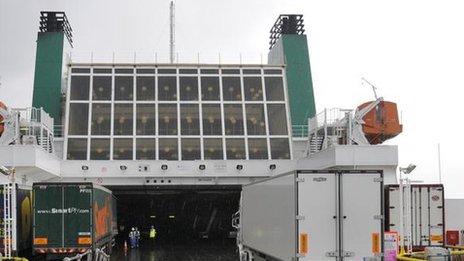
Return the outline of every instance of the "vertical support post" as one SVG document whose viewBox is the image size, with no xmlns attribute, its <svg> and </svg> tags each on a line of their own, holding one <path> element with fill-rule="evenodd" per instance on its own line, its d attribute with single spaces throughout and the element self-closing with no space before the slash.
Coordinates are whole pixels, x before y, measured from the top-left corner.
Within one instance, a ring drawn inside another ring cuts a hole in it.
<svg viewBox="0 0 464 261">
<path fill-rule="evenodd" d="M 175 2 L 171 1 L 170 6 L 170 62 L 173 63 L 174 63 L 175 45 L 175 10 L 174 3 Z"/>
<path fill-rule="evenodd" d="M 440 143 L 438 143 L 438 164 L 439 180 L 439 184 L 442 184 L 442 174 L 441 159 L 441 152 Z"/>
<path fill-rule="evenodd" d="M 404 181 L 402 176 L 402 172 L 400 169 L 399 189 L 399 194 L 400 222 L 400 253 L 404 253 L 405 240 L 404 233 L 404 188 L 403 183 Z"/>
</svg>

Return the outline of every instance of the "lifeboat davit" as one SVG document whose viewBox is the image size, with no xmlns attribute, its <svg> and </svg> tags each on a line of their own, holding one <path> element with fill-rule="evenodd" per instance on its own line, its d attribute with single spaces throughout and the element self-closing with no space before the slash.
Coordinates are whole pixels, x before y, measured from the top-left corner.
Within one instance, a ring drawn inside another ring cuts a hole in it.
<svg viewBox="0 0 464 261">
<path fill-rule="evenodd" d="M 387 140 L 392 138 L 396 136 L 402 132 L 402 126 L 399 121 L 397 107 L 396 103 L 387 101 L 381 101 L 376 107 L 368 112 L 363 118 L 364 124 L 362 124 L 362 129 L 365 135 L 370 144 L 380 144 Z M 373 102 L 367 102 L 357 107 L 359 111 Z"/>
<path fill-rule="evenodd" d="M 2 116 L 0 114 L 0 136 L 1 136 L 4 130 L 4 125 L 3 120 L 4 120 Z M 6 105 L 0 101 L 0 108 L 4 109 L 5 110 L 7 109 Z"/>
</svg>

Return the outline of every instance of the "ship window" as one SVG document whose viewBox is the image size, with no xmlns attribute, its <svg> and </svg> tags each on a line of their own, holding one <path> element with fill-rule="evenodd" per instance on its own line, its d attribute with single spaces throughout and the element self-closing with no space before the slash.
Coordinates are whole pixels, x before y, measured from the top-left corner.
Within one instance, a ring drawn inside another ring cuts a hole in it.
<svg viewBox="0 0 464 261">
<path fill-rule="evenodd" d="M 203 135 L 222 135 L 221 113 L 220 105 L 218 104 L 203 104 L 202 106 L 203 122 Z"/>
<path fill-rule="evenodd" d="M 127 100 L 125 101 L 133 100 L 133 77 L 125 76 L 119 76 L 115 77 L 115 100 Z"/>
<path fill-rule="evenodd" d="M 177 70 L 175 69 L 158 69 L 158 73 L 161 74 L 176 74 L 177 72 Z"/>
<path fill-rule="evenodd" d="M 201 93 L 202 100 L 207 101 L 219 101 L 220 99 L 219 82 L 219 78 L 217 77 L 201 77 Z"/>
<path fill-rule="evenodd" d="M 92 120 L 91 131 L 92 135 L 110 135 L 111 113 L 111 105 L 109 104 L 92 104 Z"/>
<path fill-rule="evenodd" d="M 262 101 L 263 99 L 263 94 L 261 77 L 244 77 L 244 84 L 245 100 L 248 101 Z"/>
<path fill-rule="evenodd" d="M 182 160 L 197 160 L 201 159 L 200 144 L 200 139 L 183 138 L 182 140 L 181 138 L 182 156 Z"/>
<path fill-rule="evenodd" d="M 177 105 L 175 104 L 159 104 L 159 117 L 158 121 L 159 131 L 159 135 L 177 135 L 178 131 L 177 130 Z"/>
<path fill-rule="evenodd" d="M 85 103 L 71 103 L 70 105 L 69 120 L 69 127 L 68 134 L 71 135 L 87 135 L 88 133 L 88 115 L 89 105 Z"/>
<path fill-rule="evenodd" d="M 181 106 L 180 104 L 181 124 L 181 135 L 198 135 L 200 134 L 199 127 L 199 108 L 197 104 L 182 104 Z"/>
<path fill-rule="evenodd" d="M 73 73 L 88 73 L 86 74 L 90 73 L 90 68 L 72 68 L 71 71 Z"/>
<path fill-rule="evenodd" d="M 242 72 L 243 70 L 243 74 L 261 74 L 261 69 L 243 69 Z"/>
<path fill-rule="evenodd" d="M 243 125 L 243 114 L 242 105 L 238 104 L 225 104 L 224 107 L 225 134 L 228 135 L 242 135 L 244 134 Z"/>
<path fill-rule="evenodd" d="M 93 160 L 109 160 L 110 158 L 110 139 L 93 139 L 91 140 L 91 144 L 90 159 Z"/>
<path fill-rule="evenodd" d="M 162 160 L 178 160 L 178 142 L 177 138 L 168 138 L 164 139 L 162 138 L 160 139 L 159 140 L 159 159 Z"/>
<path fill-rule="evenodd" d="M 270 139 L 271 153 L 271 158 L 274 159 L 290 159 L 290 151 L 288 138 L 272 138 Z"/>
<path fill-rule="evenodd" d="M 137 74 L 154 74 L 156 73 L 156 69 L 136 69 Z"/>
<path fill-rule="evenodd" d="M 281 77 L 265 77 L 266 95 L 266 99 L 269 101 L 284 101 L 285 97 L 284 96 L 283 81 Z"/>
<path fill-rule="evenodd" d="M 272 135 L 286 135 L 288 134 L 287 125 L 287 120 L 285 106 L 284 104 L 268 104 L 267 107 L 268 118 L 269 124 L 269 134 Z"/>
<path fill-rule="evenodd" d="M 138 77 L 136 78 L 137 82 L 136 86 L 137 85 L 136 89 L 137 93 L 137 100 L 144 101 L 146 101 L 151 100 L 151 101 L 155 100 L 155 77 Z"/>
<path fill-rule="evenodd" d="M 218 74 L 219 72 L 219 70 L 217 69 L 202 69 L 200 70 L 201 74 Z"/>
<path fill-rule="evenodd" d="M 155 105 L 153 104 L 137 104 L 136 110 L 137 109 L 136 115 L 137 119 L 136 134 L 139 135 L 155 135 L 155 122 L 156 112 Z"/>
<path fill-rule="evenodd" d="M 238 69 L 222 69 L 222 74 L 240 74 L 240 70 Z"/>
<path fill-rule="evenodd" d="M 100 68 L 94 68 L 93 71 L 94 74 L 110 74 L 112 73 L 112 69 Z"/>
<path fill-rule="evenodd" d="M 249 140 L 248 138 L 248 143 L 249 159 L 268 159 L 267 139 L 263 138 L 250 138 Z"/>
<path fill-rule="evenodd" d="M 248 135 L 264 135 L 266 134 L 266 130 L 264 112 L 264 106 L 261 104 L 248 104 L 246 105 L 247 127 L 247 131 Z"/>
<path fill-rule="evenodd" d="M 180 100 L 185 101 L 193 101 L 198 100 L 198 78 L 196 77 L 180 77 Z"/>
<path fill-rule="evenodd" d="M 114 135 L 133 135 L 133 104 L 115 104 L 114 107 Z"/>
<path fill-rule="evenodd" d="M 87 139 L 85 138 L 70 138 L 68 140 L 67 155 L 67 159 L 70 160 L 87 160 Z"/>
<path fill-rule="evenodd" d="M 216 138 L 206 138 L 208 139 L 204 139 L 204 159 L 207 160 L 222 160 L 223 158 L 223 144 L 222 139 Z"/>
<path fill-rule="evenodd" d="M 136 159 L 139 160 L 155 160 L 156 158 L 156 140 L 151 138 L 140 138 L 136 139 Z"/>
<path fill-rule="evenodd" d="M 179 74 L 197 74 L 198 72 L 198 70 L 196 69 L 179 69 Z"/>
<path fill-rule="evenodd" d="M 133 74 L 134 70 L 135 69 L 129 68 L 122 68 L 120 69 L 115 69 L 115 74 Z"/>
<path fill-rule="evenodd" d="M 240 78 L 238 77 L 224 77 L 222 78 L 223 92 L 223 97 L 224 101 L 240 101 L 242 100 Z"/>
<path fill-rule="evenodd" d="M 93 100 L 111 100 L 112 85 L 112 81 L 111 76 L 94 76 L 93 79 L 93 89 L 92 87 L 93 93 Z"/>
<path fill-rule="evenodd" d="M 226 139 L 226 150 L 227 158 L 228 160 L 233 159 L 246 159 L 244 139 Z"/>
<path fill-rule="evenodd" d="M 113 159 L 116 160 L 132 160 L 133 158 L 133 139 L 131 138 L 122 138 L 120 139 L 114 139 L 113 146 Z"/>
<path fill-rule="evenodd" d="M 177 92 L 176 88 L 177 84 L 176 83 L 176 77 L 158 77 L 158 100 L 163 101 L 173 101 L 177 100 Z"/>
<path fill-rule="evenodd" d="M 71 87 L 70 100 L 89 100 L 90 76 L 72 76 L 71 79 Z"/>
<path fill-rule="evenodd" d="M 264 72 L 264 74 L 282 74 L 282 70 L 280 69 L 265 69 Z"/>
</svg>

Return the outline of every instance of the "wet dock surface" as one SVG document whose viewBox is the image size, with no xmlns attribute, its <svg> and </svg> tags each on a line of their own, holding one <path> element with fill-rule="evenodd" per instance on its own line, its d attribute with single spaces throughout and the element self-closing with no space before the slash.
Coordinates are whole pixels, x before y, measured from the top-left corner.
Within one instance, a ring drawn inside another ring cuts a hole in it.
<svg viewBox="0 0 464 261">
<path fill-rule="evenodd" d="M 209 241 L 193 242 L 192 243 L 172 244 L 165 243 L 161 244 L 144 244 L 139 247 L 141 248 L 131 249 L 129 248 L 126 253 L 121 246 L 117 246 L 117 247 L 111 256 L 111 261 L 127 260 L 128 261 L 137 261 L 141 260 L 146 261 L 201 261 L 234 261 L 238 260 L 238 254 L 236 250 L 236 246 L 234 240 L 229 240 L 225 242 L 217 242 L 210 240 Z"/>
</svg>

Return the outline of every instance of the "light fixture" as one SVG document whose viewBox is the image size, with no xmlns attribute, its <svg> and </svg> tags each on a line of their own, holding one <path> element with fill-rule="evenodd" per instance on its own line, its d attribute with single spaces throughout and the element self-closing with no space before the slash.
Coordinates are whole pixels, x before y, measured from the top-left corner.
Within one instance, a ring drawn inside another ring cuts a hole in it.
<svg viewBox="0 0 464 261">
<path fill-rule="evenodd" d="M 0 173 L 6 176 L 9 176 L 11 173 L 11 171 L 7 168 L 3 166 L 0 166 Z"/>
<path fill-rule="evenodd" d="M 168 169 L 168 165 L 164 164 L 162 165 L 161 166 L 162 171 L 163 170 L 167 170 Z"/>
<path fill-rule="evenodd" d="M 206 168 L 207 167 L 203 164 L 199 165 L 199 167 L 200 170 L 205 170 Z"/>
<path fill-rule="evenodd" d="M 243 168 L 243 165 L 238 164 L 237 166 L 236 164 L 236 169 L 239 170 L 243 170 L 244 166 Z"/>
<path fill-rule="evenodd" d="M 413 164 L 409 164 L 408 167 L 403 168 L 401 167 L 399 168 L 400 172 L 405 173 L 403 174 L 408 174 L 412 172 L 416 167 L 417 166 Z"/>
<path fill-rule="evenodd" d="M 85 171 L 89 170 L 89 167 L 86 165 L 82 165 L 81 169 Z"/>
<path fill-rule="evenodd" d="M 124 171 L 127 170 L 127 166 L 123 165 L 120 165 L 120 170 Z"/>
<path fill-rule="evenodd" d="M 269 167 L 270 170 L 275 170 L 276 168 L 276 164 L 271 164 Z"/>
</svg>

